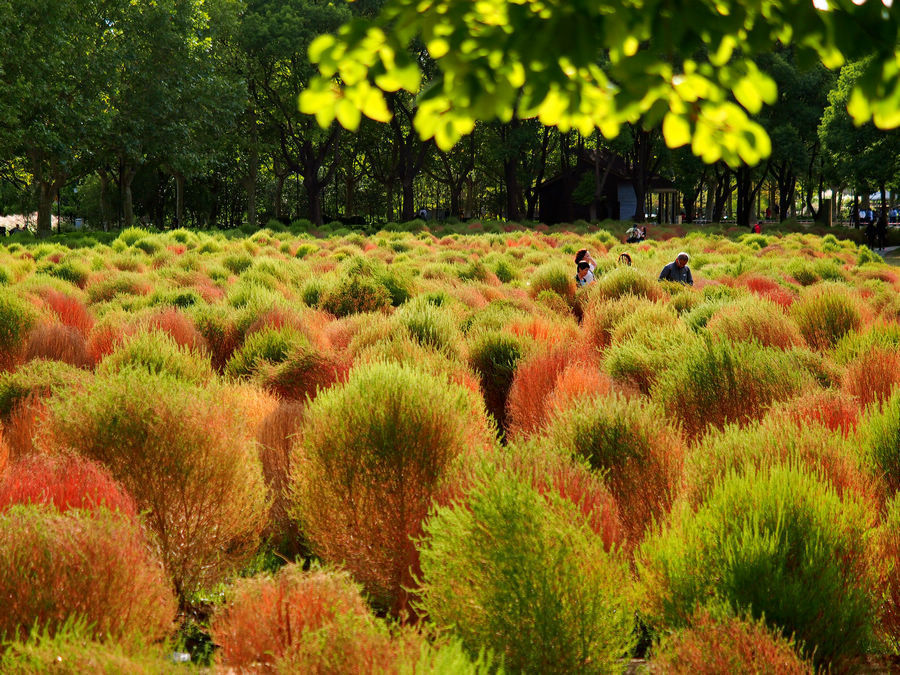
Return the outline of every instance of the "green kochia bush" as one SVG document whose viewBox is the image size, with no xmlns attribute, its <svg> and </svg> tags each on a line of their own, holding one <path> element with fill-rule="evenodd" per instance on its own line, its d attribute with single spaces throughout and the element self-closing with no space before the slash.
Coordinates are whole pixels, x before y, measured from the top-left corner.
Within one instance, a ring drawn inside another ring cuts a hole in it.
<svg viewBox="0 0 900 675">
<path fill-rule="evenodd" d="M 882 404 L 880 408 L 872 406 L 869 410 L 868 417 L 863 423 L 863 450 L 865 459 L 873 472 L 882 477 L 892 492 L 900 491 L 900 389 L 895 387 L 893 396 Z"/>
<path fill-rule="evenodd" d="M 614 553 L 604 552 L 602 538 L 593 534 L 576 506 L 553 493 L 543 496 L 528 484 L 502 472 L 480 480 L 462 502 L 437 509 L 427 523 L 420 550 L 422 571 L 421 607 L 438 627 L 449 630 L 459 637 L 471 655 L 487 648 L 502 656 L 509 672 L 544 673 L 604 673 L 614 671 L 617 660 L 628 654 L 632 646 L 633 616 L 629 606 L 629 566 Z"/>
<path fill-rule="evenodd" d="M 167 374 L 184 381 L 199 384 L 212 378 L 213 373 L 209 357 L 180 346 L 168 335 L 159 331 L 148 331 L 140 333 L 126 341 L 100 363 L 99 372 L 104 373 L 117 372 L 125 368 L 134 368 L 145 369 L 152 374 Z"/>
<path fill-rule="evenodd" d="M 248 335 L 243 344 L 233 355 L 226 366 L 225 372 L 234 377 L 245 377 L 253 374 L 266 363 L 271 364 L 277 364 L 285 361 L 296 347 L 308 345 L 308 340 L 298 331 L 288 326 L 278 328 L 265 328 Z"/>
<path fill-rule="evenodd" d="M 384 363 L 363 364 L 352 371 L 345 385 L 324 390 L 310 403 L 295 448 L 293 483 L 296 515 L 316 552 L 326 562 L 344 565 L 365 588 L 375 602 L 397 614 L 406 608 L 417 558 L 413 538 L 421 534 L 421 524 L 437 491 L 443 487 L 448 466 L 463 453 L 482 450 L 493 442 L 483 410 L 476 409 L 466 389 L 416 368 Z"/>
<path fill-rule="evenodd" d="M 15 363 L 18 356 L 24 347 L 24 340 L 28 331 L 36 321 L 37 313 L 33 307 L 19 297 L 19 295 L 10 289 L 2 288 L 0 292 L 0 371 L 5 370 Z"/>
<path fill-rule="evenodd" d="M 707 339 L 688 345 L 680 354 L 678 360 L 660 376 L 653 390 L 653 397 L 662 403 L 668 415 L 681 423 L 688 435 L 698 436 L 709 424 L 720 428 L 727 423 L 743 423 L 749 420 L 761 418 L 772 403 L 790 398 L 811 381 L 811 376 L 800 368 L 795 358 L 779 349 L 762 347 L 753 342 L 732 344 L 722 340 L 715 341 Z"/>
<path fill-rule="evenodd" d="M 492 414 L 502 430 L 506 423 L 506 405 L 516 368 L 525 351 L 521 342 L 515 335 L 498 330 L 488 330 L 480 332 L 469 340 L 469 363 L 479 376 L 488 411 Z"/>
<path fill-rule="evenodd" d="M 871 576 L 866 564 L 867 532 L 872 517 L 861 504 L 850 499 L 840 500 L 831 487 L 799 469 L 780 466 L 764 471 L 750 470 L 742 476 L 729 475 L 695 512 L 687 504 L 675 511 L 668 527 L 646 541 L 640 550 L 639 569 L 649 616 L 654 624 L 671 628 L 684 627 L 697 606 L 724 607 L 738 615 L 746 612 L 801 643 L 803 652 L 821 665 L 864 652 L 870 641 L 878 609 Z"/>
</svg>

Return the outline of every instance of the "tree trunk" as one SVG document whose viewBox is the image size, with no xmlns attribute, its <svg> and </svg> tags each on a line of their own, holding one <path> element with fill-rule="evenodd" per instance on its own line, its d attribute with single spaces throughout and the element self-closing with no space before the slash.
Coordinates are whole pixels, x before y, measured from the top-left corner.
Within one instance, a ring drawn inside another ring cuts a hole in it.
<svg viewBox="0 0 900 675">
<path fill-rule="evenodd" d="M 285 174 L 276 174 L 273 210 L 275 219 L 280 220 L 283 218 L 283 197 L 284 185 L 287 175 Z"/>
<path fill-rule="evenodd" d="M 414 187 L 413 183 L 415 179 L 413 175 L 408 174 L 403 176 L 401 183 L 402 193 L 401 216 L 401 222 L 407 222 L 412 220 L 416 217 Z"/>
<path fill-rule="evenodd" d="M 109 203 L 109 189 L 110 177 L 106 170 L 102 169 L 98 171 L 98 175 L 100 182 L 100 214 L 101 226 L 105 232 L 109 230 L 109 216 L 110 212 Z"/>
<path fill-rule="evenodd" d="M 247 198 L 247 216 L 248 224 L 251 228 L 256 229 L 258 225 L 257 203 L 257 188 L 258 182 L 259 160 L 258 150 L 254 142 L 251 146 L 248 160 L 249 164 L 248 169 L 248 174 L 245 178 L 244 182 Z"/>
<path fill-rule="evenodd" d="M 181 172 L 175 171 L 173 174 L 175 179 L 176 193 L 176 200 L 175 217 L 177 225 L 180 227 L 184 227 L 184 199 L 185 177 Z"/>
<path fill-rule="evenodd" d="M 323 225 L 322 192 L 325 186 L 319 180 L 317 175 L 312 174 L 304 177 L 303 183 L 308 199 L 308 207 L 309 219 L 314 225 L 319 226 Z"/>
<path fill-rule="evenodd" d="M 136 173 L 136 167 L 124 163 L 122 170 L 121 177 L 121 188 L 123 192 L 123 209 L 124 219 L 123 226 L 127 228 L 133 226 L 134 222 L 133 201 L 131 186 Z"/>
</svg>

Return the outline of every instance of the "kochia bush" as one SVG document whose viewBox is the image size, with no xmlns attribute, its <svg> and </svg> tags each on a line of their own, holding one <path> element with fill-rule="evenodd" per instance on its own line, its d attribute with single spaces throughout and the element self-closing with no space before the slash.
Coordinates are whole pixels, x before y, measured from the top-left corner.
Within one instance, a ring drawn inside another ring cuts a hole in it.
<svg viewBox="0 0 900 675">
<path fill-rule="evenodd" d="M 829 485 L 797 468 L 775 467 L 768 470 L 752 470 L 725 478 L 696 512 L 686 505 L 675 512 L 667 528 L 646 540 L 640 550 L 639 567 L 648 615 L 659 626 L 677 627 L 686 626 L 697 605 L 723 605 L 736 614 L 747 613 L 788 637 L 793 635 L 802 645 L 803 654 L 813 657 L 817 664 L 826 664 L 866 651 L 877 619 L 877 599 L 873 594 L 874 580 L 867 564 L 867 534 L 873 514 L 848 495 L 842 501 Z"/>
<path fill-rule="evenodd" d="M 104 464 L 132 495 L 140 509 L 147 511 L 146 520 L 177 592 L 182 596 L 199 585 L 218 582 L 255 552 L 268 507 L 264 481 L 252 439 L 248 437 L 240 411 L 220 400 L 215 390 L 193 387 L 167 376 L 153 375 L 146 371 L 128 369 L 96 379 L 83 391 L 52 401 L 52 433 L 59 443 Z"/>
<path fill-rule="evenodd" d="M 554 495 L 542 495 L 524 481 L 501 472 L 492 472 L 469 492 L 464 502 L 440 508 L 428 519 L 421 545 L 422 585 L 420 606 L 434 623 L 458 636 L 471 655 L 487 648 L 504 657 L 504 665 L 512 672 L 559 673 L 582 672 L 608 673 L 632 645 L 633 618 L 628 597 L 630 586 L 628 565 L 615 554 L 605 552 L 602 540 L 591 531 L 573 503 Z"/>
<path fill-rule="evenodd" d="M 352 372 L 346 384 L 324 391 L 310 404 L 300 432 L 301 444 L 295 449 L 294 476 L 295 512 L 316 553 L 326 562 L 344 565 L 363 585 L 376 603 L 397 613 L 406 608 L 417 556 L 413 539 L 420 534 L 422 522 L 451 462 L 464 453 L 476 452 L 492 443 L 483 412 L 474 408 L 468 392 L 444 379 L 414 368 L 385 363 L 362 364 Z"/>
<path fill-rule="evenodd" d="M 791 312 L 807 344 L 816 349 L 830 349 L 849 332 L 857 330 L 863 322 L 858 299 L 852 296 L 848 288 L 841 284 L 827 283 L 815 286 L 803 293 L 800 299 L 792 305 Z"/>
<path fill-rule="evenodd" d="M 900 391 L 896 391 L 882 406 L 871 406 L 867 415 L 860 425 L 863 455 L 872 471 L 883 479 L 892 492 L 900 492 Z"/>
<path fill-rule="evenodd" d="M 140 530 L 130 521 L 103 509 L 92 512 L 76 509 L 61 513 L 49 505 L 16 505 L 0 515 L 0 594 L 4 599 L 0 620 L 0 634 L 8 639 L 25 636 L 34 624 L 51 633 L 71 617 L 81 617 L 93 625 L 94 636 L 115 639 L 142 636 L 149 640 L 158 640 L 168 635 L 173 626 L 175 603 L 160 564 L 150 556 Z"/>
</svg>

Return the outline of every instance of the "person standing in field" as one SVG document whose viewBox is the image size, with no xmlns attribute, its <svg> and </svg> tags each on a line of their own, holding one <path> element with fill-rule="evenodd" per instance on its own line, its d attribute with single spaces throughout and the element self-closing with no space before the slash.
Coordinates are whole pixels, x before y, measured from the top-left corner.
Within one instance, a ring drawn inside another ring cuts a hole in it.
<svg viewBox="0 0 900 675">
<path fill-rule="evenodd" d="M 674 261 L 664 266 L 659 276 L 660 281 L 665 280 L 689 285 L 693 286 L 693 281 L 691 272 L 687 265 L 690 256 L 685 252 L 679 253 Z"/>
<path fill-rule="evenodd" d="M 578 287 L 594 282 L 594 278 L 593 273 L 596 267 L 596 263 L 587 249 L 582 249 L 577 252 L 575 256 L 576 270 L 575 280 Z"/>
<path fill-rule="evenodd" d="M 886 246 L 887 222 L 886 216 L 883 211 L 878 220 L 875 228 L 875 232 L 877 240 L 877 244 L 878 248 L 883 250 Z"/>
</svg>

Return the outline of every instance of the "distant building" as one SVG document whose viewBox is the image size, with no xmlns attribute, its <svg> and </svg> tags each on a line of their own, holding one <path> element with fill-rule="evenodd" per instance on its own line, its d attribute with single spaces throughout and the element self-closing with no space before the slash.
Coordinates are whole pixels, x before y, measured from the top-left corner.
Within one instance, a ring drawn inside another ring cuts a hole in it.
<svg viewBox="0 0 900 675">
<path fill-rule="evenodd" d="M 587 153 L 582 153 L 574 166 L 538 185 L 539 220 L 544 223 L 551 224 L 591 219 L 591 198 L 594 187 L 595 165 Z M 633 220 L 636 212 L 637 200 L 632 182 L 626 171 L 624 160 L 614 156 L 603 188 L 603 195 L 595 205 L 595 219 Z M 659 176 L 652 176 L 647 191 L 648 196 L 655 194 L 660 205 L 654 208 L 647 208 L 647 220 L 653 215 L 663 214 L 657 222 L 675 222 L 678 209 L 678 194 L 672 182 Z M 601 178 L 608 165 L 609 156 L 600 158 Z"/>
</svg>

